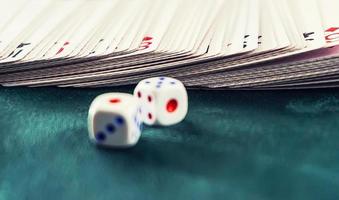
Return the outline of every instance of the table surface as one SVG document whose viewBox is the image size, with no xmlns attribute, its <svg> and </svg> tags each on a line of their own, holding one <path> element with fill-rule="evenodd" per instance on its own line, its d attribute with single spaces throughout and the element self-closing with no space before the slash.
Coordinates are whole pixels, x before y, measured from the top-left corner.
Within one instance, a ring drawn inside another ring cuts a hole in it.
<svg viewBox="0 0 339 200">
<path fill-rule="evenodd" d="M 89 142 L 86 123 L 88 108 L 92 100 L 98 95 L 105 92 L 131 92 L 131 88 L 98 89 L 25 88 L 0 88 L 0 200 L 15 199 L 136 199 L 233 199 L 269 200 L 276 199 L 317 199 L 339 199 L 339 90 L 279 91 L 189 91 L 189 113 L 185 121 L 175 126 L 163 128 L 146 127 L 137 146 L 128 150 L 117 150 L 97 148 Z"/>
</svg>

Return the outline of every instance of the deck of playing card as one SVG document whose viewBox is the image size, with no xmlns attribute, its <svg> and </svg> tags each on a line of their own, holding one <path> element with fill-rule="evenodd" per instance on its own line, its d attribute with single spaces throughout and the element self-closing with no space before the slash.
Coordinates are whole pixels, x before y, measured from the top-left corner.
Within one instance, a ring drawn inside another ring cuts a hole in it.
<svg viewBox="0 0 339 200">
<path fill-rule="evenodd" d="M 169 1 L 155 0 L 18 0 L 9 1 L 0 0 L 0 84 L 4 86 L 20 86 L 101 87 L 134 84 L 145 78 L 153 76 L 171 76 L 182 81 L 189 87 L 244 89 L 283 89 L 339 87 L 339 0 L 209 0 L 173 0 Z"/>
</svg>

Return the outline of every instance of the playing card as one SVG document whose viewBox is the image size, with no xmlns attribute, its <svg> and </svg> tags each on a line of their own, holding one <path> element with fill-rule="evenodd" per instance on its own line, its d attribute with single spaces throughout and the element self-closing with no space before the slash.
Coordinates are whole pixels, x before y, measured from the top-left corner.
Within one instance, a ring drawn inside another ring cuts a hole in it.
<svg viewBox="0 0 339 200">
<path fill-rule="evenodd" d="M 133 15 L 129 15 L 123 22 L 122 25 L 117 31 L 115 35 L 113 40 L 109 43 L 105 51 L 106 54 L 109 54 L 121 51 L 123 51 L 127 50 L 126 48 L 122 49 L 119 49 L 119 45 L 120 45 L 124 37 L 128 33 L 128 34 L 132 34 L 135 36 L 137 33 L 137 31 L 131 32 L 128 32 L 128 31 L 135 20 L 136 17 L 141 17 L 137 15 L 139 15 L 143 12 L 140 11 L 144 10 L 142 8 L 144 4 L 143 5 L 143 1 L 136 0 L 132 1 L 128 1 L 129 5 L 125 5 L 128 7 L 129 12 L 134 13 Z"/>
<path fill-rule="evenodd" d="M 323 47 L 326 43 L 324 33 L 323 31 L 321 18 L 320 14 L 316 0 L 286 0 L 293 16 L 293 18 L 296 23 L 297 27 L 299 31 L 303 36 L 306 42 L 307 48 L 318 48 Z"/>
<path fill-rule="evenodd" d="M 78 5 L 73 3 L 77 1 L 75 1 L 57 0 L 59 1 L 54 1 L 49 4 L 30 24 L 28 28 L 30 30 L 24 30 L 24 36 L 21 37 L 19 36 L 14 46 L 23 46 L 17 54 L 15 49 L 11 52 L 9 57 L 2 62 L 11 62 L 23 59 L 28 54 L 40 44 L 43 40 L 53 29 L 57 25 L 63 20 L 65 15 L 66 15 L 73 10 L 73 6 Z"/>
<path fill-rule="evenodd" d="M 2 5 L 0 8 L 0 14 L 1 18 L 0 23 L 0 32 L 3 31 L 4 27 L 11 23 L 11 19 L 19 12 L 23 9 L 28 2 L 29 1 L 23 0 L 17 0 L 13 1 L 1 0 L 0 3 Z"/>
<path fill-rule="evenodd" d="M 47 35 L 43 37 L 43 39 L 34 47 L 32 51 L 28 53 L 28 55 L 23 58 L 22 61 L 30 61 L 46 59 L 46 52 L 52 48 L 53 46 L 58 44 L 58 38 L 60 38 L 66 32 L 69 27 L 73 25 L 74 19 L 72 19 L 73 14 L 82 3 L 82 0 L 59 0 L 54 2 L 57 5 L 52 5 L 56 11 L 56 15 L 61 15 L 61 20 L 60 18 L 55 26 L 51 26 L 50 23 L 47 23 L 47 26 L 49 26 L 49 32 L 45 31 Z M 51 15 L 51 13 L 48 14 Z"/>
<path fill-rule="evenodd" d="M 222 50 L 221 54 L 225 56 L 227 56 L 238 53 L 243 52 L 244 46 L 244 39 L 247 39 L 246 29 L 246 27 L 248 23 L 249 5 L 250 0 L 241 0 L 236 2 L 238 11 L 236 12 L 237 14 L 231 16 L 230 22 L 226 29 L 226 33 L 224 39 L 222 43 Z"/>
<path fill-rule="evenodd" d="M 258 0 L 250 0 L 252 1 L 248 1 L 248 13 L 246 26 L 245 33 L 243 39 L 242 49 L 242 53 L 249 52 L 258 48 L 259 44 L 258 45 L 259 39 L 259 4 Z"/>
<path fill-rule="evenodd" d="M 77 55 L 82 48 L 94 34 L 98 27 L 97 24 L 99 24 L 110 10 L 112 6 L 110 1 L 98 1 L 90 0 L 85 2 L 83 10 L 84 14 L 81 19 L 86 19 L 86 21 L 83 21 L 77 25 L 77 27 L 68 37 L 61 41 L 60 45 L 57 47 L 57 51 L 51 52 L 54 54 L 54 58 L 71 57 Z M 64 44 L 68 43 L 67 46 Z"/>
<path fill-rule="evenodd" d="M 157 18 L 155 18 L 151 21 L 150 25 L 143 36 L 143 39 L 140 45 L 140 49 L 137 53 L 137 54 L 141 54 L 151 52 L 157 49 L 159 45 L 161 40 L 170 24 L 171 20 L 174 16 L 176 10 L 179 4 L 179 0 L 175 0 L 171 1 L 166 1 L 166 3 L 161 5 L 164 6 L 157 10 L 156 14 Z M 160 1 L 156 1 L 158 2 L 160 6 Z M 163 4 L 164 2 L 161 1 Z"/>
<path fill-rule="evenodd" d="M 133 41 L 138 37 L 139 31 L 142 27 L 143 26 L 148 13 L 150 11 L 149 6 L 150 2 L 149 0 L 145 0 L 143 1 L 138 1 L 139 3 L 136 8 L 137 12 L 129 18 L 129 26 L 125 26 L 127 27 L 123 32 L 121 31 L 122 36 L 121 40 L 117 46 L 116 47 L 114 52 L 131 51 L 137 50 L 138 49 L 138 45 L 133 45 Z"/>
<path fill-rule="evenodd" d="M 213 0 L 209 1 L 197 0 L 174 0 L 170 1 L 154 0 L 62 0 L 48 1 L 18 0 L 11 2 L 0 0 L 0 17 L 4 20 L 0 21 L 0 84 L 7 86 L 20 86 L 101 87 L 134 84 L 144 78 L 152 76 L 171 76 L 181 80 L 189 87 L 245 89 L 275 89 L 321 87 L 333 87 L 338 85 L 339 74 L 338 67 L 339 58 L 338 47 L 338 1 L 334 0 Z"/>
<path fill-rule="evenodd" d="M 339 44 L 339 14 L 338 10 L 339 6 L 339 1 L 337 0 L 318 0 L 317 3 L 318 6 L 320 11 L 322 23 L 323 31 L 324 29 L 325 39 L 328 47 L 329 46 L 333 46 Z"/>
<path fill-rule="evenodd" d="M 22 31 L 30 29 L 29 25 L 36 16 L 37 15 L 32 15 L 32 12 L 40 14 L 44 8 L 48 5 L 50 1 L 46 0 L 31 0 L 26 4 L 25 4 L 21 10 L 17 13 L 15 13 L 13 17 L 8 24 L 5 25 L 0 33 L 1 42 L 0 45 L 0 58 L 4 59 L 10 56 L 14 57 L 22 52 L 24 48 L 28 48 L 26 47 L 31 45 L 29 42 L 17 45 L 17 40 L 24 36 L 27 33 Z M 4 61 L 0 61 L 1 63 Z"/>
</svg>

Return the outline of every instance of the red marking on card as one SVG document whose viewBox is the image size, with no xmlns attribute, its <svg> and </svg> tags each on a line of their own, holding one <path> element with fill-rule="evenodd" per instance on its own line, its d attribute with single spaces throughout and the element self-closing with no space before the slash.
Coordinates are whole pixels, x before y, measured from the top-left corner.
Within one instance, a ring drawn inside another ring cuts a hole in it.
<svg viewBox="0 0 339 200">
<path fill-rule="evenodd" d="M 143 38 L 143 41 L 148 41 L 153 39 L 153 37 L 151 37 L 147 36 Z"/>
<path fill-rule="evenodd" d="M 153 43 L 151 42 L 145 42 L 141 44 L 144 46 L 149 46 Z"/>
<path fill-rule="evenodd" d="M 148 96 L 148 101 L 151 102 L 152 102 L 152 97 L 150 96 Z"/>
<path fill-rule="evenodd" d="M 151 113 L 148 113 L 148 117 L 151 121 L 153 118 L 153 117 Z"/>
<path fill-rule="evenodd" d="M 122 101 L 120 99 L 116 98 L 112 99 L 110 99 L 110 103 L 116 104 L 114 103 L 120 103 Z"/>
<path fill-rule="evenodd" d="M 339 30 L 338 32 L 339 29 L 339 27 L 332 27 L 330 28 L 325 31 L 326 33 L 329 32 L 330 34 L 325 36 L 325 39 L 327 43 L 331 43 L 339 40 Z M 338 31 L 337 33 L 336 31 L 337 31 Z"/>
<path fill-rule="evenodd" d="M 146 35 L 143 39 L 141 45 L 140 43 L 140 47 L 139 50 L 141 50 L 148 49 L 152 43 L 151 40 L 153 40 L 153 37 L 147 36 Z"/>
<path fill-rule="evenodd" d="M 138 98 L 141 98 L 142 96 L 141 92 L 139 90 L 137 93 Z"/>
<path fill-rule="evenodd" d="M 149 45 L 144 45 L 140 47 L 146 49 L 150 47 Z"/>
<path fill-rule="evenodd" d="M 153 42 L 143 42 L 140 46 L 140 48 L 146 49 L 149 48 L 152 43 Z"/>
<path fill-rule="evenodd" d="M 339 29 L 339 27 L 332 27 L 328 29 L 327 28 L 326 32 L 333 32 Z"/>
<path fill-rule="evenodd" d="M 61 53 L 64 49 L 63 47 L 61 48 L 60 48 L 58 52 L 55 54 L 57 55 Z"/>
<path fill-rule="evenodd" d="M 327 35 L 325 38 L 325 39 L 327 43 L 331 43 L 339 40 L 339 33 L 332 33 L 334 34 Z"/>
<path fill-rule="evenodd" d="M 67 40 L 63 45 L 63 48 L 62 46 L 56 54 L 57 55 L 61 53 L 62 52 L 63 52 L 65 46 L 69 45 L 70 44 Z"/>
<path fill-rule="evenodd" d="M 167 111 L 170 113 L 171 113 L 175 111 L 176 111 L 177 107 L 178 107 L 178 103 L 176 99 L 173 99 L 169 100 L 166 106 Z"/>
</svg>

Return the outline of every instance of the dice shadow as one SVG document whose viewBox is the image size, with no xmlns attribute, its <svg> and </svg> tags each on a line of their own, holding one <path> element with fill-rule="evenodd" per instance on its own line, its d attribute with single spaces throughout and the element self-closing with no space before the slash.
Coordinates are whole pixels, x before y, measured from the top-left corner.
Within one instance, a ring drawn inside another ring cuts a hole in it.
<svg viewBox="0 0 339 200">
<path fill-rule="evenodd" d="M 254 167 L 255 163 L 255 157 L 253 157 L 253 152 L 249 150 L 246 146 L 241 145 L 237 138 L 230 138 L 224 137 L 212 132 L 207 136 L 203 128 L 193 122 L 185 120 L 185 123 L 169 128 L 166 134 L 170 134 L 171 130 L 180 133 L 182 137 L 181 139 L 155 139 L 151 137 L 141 137 L 140 141 L 134 148 L 126 149 L 116 149 L 97 147 L 102 153 L 116 158 L 117 154 L 122 160 L 127 159 L 134 164 L 131 170 L 136 166 L 157 169 L 157 171 L 171 171 L 172 173 L 183 174 L 190 176 L 200 176 L 216 180 L 225 178 L 219 174 L 225 174 L 230 177 L 236 175 L 246 178 L 246 173 L 243 173 L 244 166 L 249 169 Z M 155 133 L 160 132 L 160 127 L 154 127 L 152 128 Z M 226 145 L 221 147 L 218 145 Z M 113 159 L 111 164 L 114 164 Z"/>
</svg>

